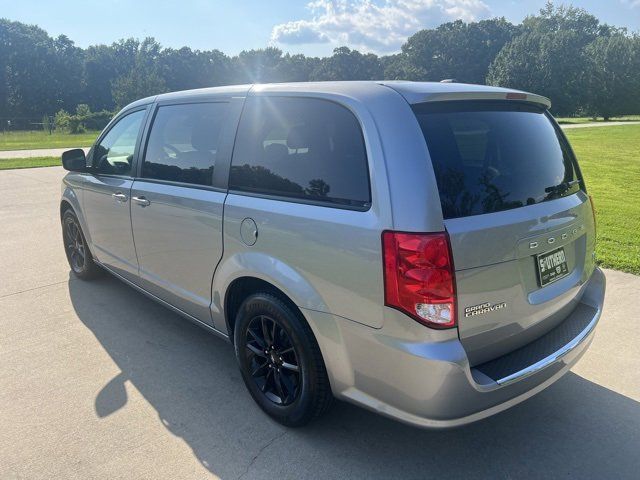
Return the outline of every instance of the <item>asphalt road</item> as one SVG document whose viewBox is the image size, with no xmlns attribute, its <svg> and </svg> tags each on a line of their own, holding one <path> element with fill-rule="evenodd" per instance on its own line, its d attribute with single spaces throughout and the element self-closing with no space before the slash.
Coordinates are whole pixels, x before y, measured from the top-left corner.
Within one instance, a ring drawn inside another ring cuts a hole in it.
<svg viewBox="0 0 640 480">
<path fill-rule="evenodd" d="M 341 402 L 324 418 L 305 429 L 289 430 L 265 417 L 245 391 L 230 346 L 109 277 L 89 284 L 70 278 L 61 243 L 58 206 L 62 168 L 0 171 L 0 478 L 157 479 L 220 478 L 545 478 L 638 478 L 640 470 L 640 334 L 637 307 L 640 290 L 640 277 L 608 271 L 607 305 L 593 345 L 573 371 L 542 393 L 506 412 L 467 427 L 442 432 L 414 429 Z"/>
</svg>

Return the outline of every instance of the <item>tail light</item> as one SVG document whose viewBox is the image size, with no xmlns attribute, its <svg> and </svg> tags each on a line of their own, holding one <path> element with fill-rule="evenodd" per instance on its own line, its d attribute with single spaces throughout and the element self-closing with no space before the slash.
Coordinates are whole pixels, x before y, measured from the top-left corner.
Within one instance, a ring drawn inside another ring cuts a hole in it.
<svg viewBox="0 0 640 480">
<path fill-rule="evenodd" d="M 443 232 L 439 233 L 405 233 L 385 231 L 382 235 L 385 293 L 385 305 L 398 309 L 424 325 L 434 328 L 450 328 L 456 325 L 455 305 L 456 301 L 453 263 L 447 234 Z"/>
</svg>

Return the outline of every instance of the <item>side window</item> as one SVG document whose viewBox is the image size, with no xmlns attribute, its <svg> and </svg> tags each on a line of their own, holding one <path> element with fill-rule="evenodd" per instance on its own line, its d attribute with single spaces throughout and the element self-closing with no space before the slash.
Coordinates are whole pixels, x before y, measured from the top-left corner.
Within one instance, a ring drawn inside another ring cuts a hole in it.
<svg viewBox="0 0 640 480">
<path fill-rule="evenodd" d="M 348 109 L 330 101 L 308 98 L 254 97 L 247 99 L 238 130 L 229 181 L 229 188 L 244 191 L 312 200 L 357 207 L 367 207 L 370 203 L 369 175 L 363 135 L 357 119 Z"/>
<path fill-rule="evenodd" d="M 131 175 L 132 163 L 136 144 L 138 136 L 145 114 L 145 110 L 139 110 L 123 117 L 113 126 L 94 149 L 93 158 L 93 165 L 97 173 L 124 175 Z"/>
<path fill-rule="evenodd" d="M 160 106 L 156 113 L 150 133 L 142 169 L 142 177 L 147 178 L 210 186 L 222 129 L 227 111 L 227 103 L 201 103 L 197 104 L 183 104 Z"/>
</svg>

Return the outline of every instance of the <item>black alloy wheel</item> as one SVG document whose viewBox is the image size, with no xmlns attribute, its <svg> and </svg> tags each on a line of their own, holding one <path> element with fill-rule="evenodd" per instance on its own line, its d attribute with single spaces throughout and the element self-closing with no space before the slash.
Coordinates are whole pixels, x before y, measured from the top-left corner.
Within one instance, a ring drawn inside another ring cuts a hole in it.
<svg viewBox="0 0 640 480">
<path fill-rule="evenodd" d="M 251 372 L 251 376 L 262 393 L 271 401 L 278 405 L 289 405 L 295 401 L 299 395 L 301 382 L 298 356 L 289 336 L 285 330 L 271 317 L 264 315 L 258 315 L 251 320 L 246 331 L 245 345 Z"/>
<path fill-rule="evenodd" d="M 68 260 L 71 268 L 76 274 L 80 273 L 85 269 L 86 263 L 86 245 L 76 218 L 72 215 L 66 215 L 64 219 L 63 228 L 63 232 L 64 244 Z"/>
<path fill-rule="evenodd" d="M 101 274 L 102 270 L 94 261 L 77 217 L 71 208 L 65 210 L 62 216 L 62 228 L 64 247 L 70 268 L 77 277 L 83 280 L 89 280 L 95 278 Z"/>
<path fill-rule="evenodd" d="M 243 380 L 253 398 L 263 411 L 282 424 L 293 427 L 302 426 L 326 412 L 332 403 L 333 397 L 324 361 L 315 337 L 309 325 L 295 305 L 280 296 L 264 292 L 258 292 L 247 297 L 240 306 L 236 315 L 234 329 L 234 341 L 236 354 Z"/>
</svg>

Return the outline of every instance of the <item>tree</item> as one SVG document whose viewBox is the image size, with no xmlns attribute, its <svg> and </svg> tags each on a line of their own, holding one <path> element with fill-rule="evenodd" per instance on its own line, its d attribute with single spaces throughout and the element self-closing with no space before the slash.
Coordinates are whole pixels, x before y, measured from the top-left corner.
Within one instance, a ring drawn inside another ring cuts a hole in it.
<svg viewBox="0 0 640 480">
<path fill-rule="evenodd" d="M 636 36 L 615 35 L 608 37 L 599 37 L 586 47 L 586 52 L 588 60 L 587 72 L 587 111 L 594 116 L 603 116 L 606 121 L 612 116 L 624 114 L 637 113 L 640 109 L 640 37 Z"/>
<path fill-rule="evenodd" d="M 138 99 L 153 95 L 156 95 L 167 91 L 166 84 L 161 74 L 161 69 L 159 63 L 161 48 L 160 44 L 152 38 L 148 37 L 140 44 L 135 53 L 135 58 L 131 70 L 127 73 L 121 76 L 112 82 L 112 94 L 116 105 L 120 108 Z"/>
<path fill-rule="evenodd" d="M 576 42 L 576 34 L 570 31 L 566 31 L 548 35 L 538 32 L 528 32 L 516 38 L 501 50 L 492 64 L 487 79 L 488 84 L 520 89 L 537 93 L 551 98 L 553 111 L 560 114 L 570 114 L 576 111 L 578 107 L 584 103 L 585 90 L 584 73 L 587 63 L 583 50 Z"/>
<path fill-rule="evenodd" d="M 233 59 L 234 71 L 234 83 L 259 83 L 280 82 L 284 80 L 281 73 L 280 68 L 283 59 L 281 50 L 273 47 L 268 48 L 243 51 Z"/>
<path fill-rule="evenodd" d="M 4 124 L 8 115 L 8 83 L 9 69 L 10 47 L 10 40 L 8 32 L 8 26 L 10 22 L 4 19 L 0 19 L 0 123 Z"/>
<path fill-rule="evenodd" d="M 171 91 L 199 88 L 228 84 L 232 79 L 230 58 L 218 50 L 206 51 L 191 50 L 188 46 L 178 49 L 164 49 L 161 53 L 159 61 L 161 65 L 162 76 L 165 81 L 167 89 Z"/>
<path fill-rule="evenodd" d="M 465 23 L 460 20 L 443 24 L 436 28 L 422 30 L 411 36 L 402 47 L 402 57 L 398 66 L 407 73 L 410 79 L 431 80 L 437 81 L 448 78 L 453 78 L 462 82 L 481 84 L 485 82 L 489 66 L 492 61 L 505 44 L 511 40 L 519 29 L 502 18 Z"/>
<path fill-rule="evenodd" d="M 53 69 L 46 74 L 54 92 L 51 103 L 55 105 L 55 109 L 48 109 L 46 113 L 52 113 L 59 108 L 73 108 L 81 98 L 83 79 L 83 70 L 84 54 L 83 50 L 75 46 L 73 41 L 64 35 L 61 35 L 53 41 L 52 64 Z"/>
<path fill-rule="evenodd" d="M 586 77 L 585 73 L 588 63 L 584 48 L 599 35 L 609 35 L 615 30 L 610 27 L 600 25 L 598 19 L 581 9 L 570 7 L 555 7 L 550 3 L 540 11 L 540 15 L 527 17 L 523 22 L 523 32 L 504 46 L 490 66 L 486 83 L 532 91 L 551 98 L 554 112 L 560 114 L 573 114 L 586 104 Z"/>
<path fill-rule="evenodd" d="M 83 54 L 82 49 L 77 48 L 72 41 L 63 35 L 53 40 L 44 30 L 37 27 L 0 19 L 0 116 L 14 118 L 19 126 L 26 127 L 32 122 L 41 119 L 43 114 L 52 114 L 60 108 L 66 108 L 74 106 L 78 99 L 82 81 L 82 70 Z"/>
<path fill-rule="evenodd" d="M 605 24 L 601 24 L 597 18 L 583 9 L 570 6 L 568 7 L 561 5 L 556 7 L 552 1 L 548 1 L 545 6 L 540 10 L 538 15 L 532 15 L 528 16 L 523 20 L 522 27 L 525 31 L 534 31 L 552 34 L 564 31 L 571 31 L 577 34 L 579 38 L 579 43 L 585 46 L 598 36 L 608 36 L 615 33 L 623 33 L 624 29 L 619 29 Z"/>
<path fill-rule="evenodd" d="M 384 79 L 389 80 L 401 80 L 420 81 L 425 79 L 425 71 L 421 68 L 416 66 L 409 61 L 407 55 L 402 53 L 380 57 L 380 61 L 383 72 Z"/>
<path fill-rule="evenodd" d="M 282 58 L 279 67 L 281 81 L 294 82 L 304 82 L 310 80 L 314 70 L 319 67 L 321 60 L 316 57 L 307 57 L 301 54 L 291 55 L 287 53 Z"/>
<path fill-rule="evenodd" d="M 340 47 L 334 49 L 332 56 L 321 59 L 318 65 L 313 71 L 310 76 L 310 80 L 368 80 L 381 79 L 383 75 L 383 69 L 378 57 L 373 54 L 362 54 L 356 50 L 352 50 L 347 47 Z"/>
<path fill-rule="evenodd" d="M 116 54 L 115 46 L 99 45 L 88 47 L 85 52 L 85 58 L 83 68 L 83 91 L 81 100 L 92 106 L 95 109 L 111 109 L 115 108 L 115 104 L 112 94 L 112 84 L 117 77 L 125 73 L 122 65 L 124 59 Z"/>
<path fill-rule="evenodd" d="M 76 108 L 76 112 L 72 115 L 64 110 L 59 110 L 54 117 L 54 123 L 57 130 L 66 131 L 73 134 L 82 132 L 88 129 L 95 130 L 100 130 L 106 126 L 109 121 L 113 116 L 112 112 L 104 110 L 99 112 L 92 112 L 89 106 L 85 104 L 79 104 Z"/>
<path fill-rule="evenodd" d="M 57 111 L 74 112 L 78 104 L 86 104 L 94 112 L 89 116 L 65 114 L 69 118 L 85 118 L 77 125 L 92 128 L 109 116 L 112 110 L 140 98 L 168 91 L 241 83 L 323 80 L 369 80 L 376 79 L 439 80 L 451 77 L 463 82 L 487 83 L 529 90 L 551 97 L 554 113 L 570 114 L 585 112 L 607 116 L 623 113 L 636 113 L 640 110 L 638 37 L 603 23 L 584 10 L 571 7 L 556 7 L 550 2 L 537 14 L 528 17 L 519 25 L 513 25 L 502 18 L 466 23 L 458 20 L 420 31 L 410 37 L 399 53 L 380 57 L 345 47 L 336 48 L 331 56 L 323 58 L 286 54 L 274 47 L 244 51 L 232 58 L 217 50 L 193 50 L 189 48 L 164 48 L 151 37 L 141 41 L 131 38 L 104 45 L 79 48 L 64 34 L 54 39 L 39 27 L 0 19 L 0 116 L 4 125 L 10 118 L 13 128 L 26 128 Z"/>
</svg>

